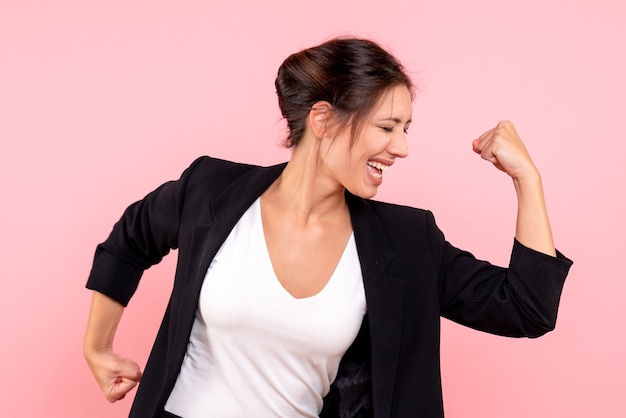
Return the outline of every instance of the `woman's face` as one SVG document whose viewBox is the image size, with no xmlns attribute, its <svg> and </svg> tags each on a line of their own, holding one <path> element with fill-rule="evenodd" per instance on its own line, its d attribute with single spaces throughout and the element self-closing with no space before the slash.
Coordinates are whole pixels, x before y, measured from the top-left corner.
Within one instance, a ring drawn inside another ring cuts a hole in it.
<svg viewBox="0 0 626 418">
<path fill-rule="evenodd" d="M 335 136 L 326 152 L 322 154 L 323 165 L 331 177 L 353 194 L 365 198 L 372 198 L 377 192 L 378 187 L 382 184 L 384 173 L 391 168 L 397 158 L 405 158 L 408 154 L 408 147 L 406 137 L 407 130 L 411 122 L 412 112 L 411 96 L 407 87 L 403 86 L 396 86 L 383 95 L 380 101 L 364 122 L 360 133 L 351 145 L 350 128 L 345 129 Z"/>
</svg>

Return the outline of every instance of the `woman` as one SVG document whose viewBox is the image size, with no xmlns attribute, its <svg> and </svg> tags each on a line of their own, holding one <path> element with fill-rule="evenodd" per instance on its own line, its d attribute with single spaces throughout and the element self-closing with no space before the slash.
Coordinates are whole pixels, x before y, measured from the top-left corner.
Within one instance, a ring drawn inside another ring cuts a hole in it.
<svg viewBox="0 0 626 418">
<path fill-rule="evenodd" d="M 499 335 L 537 337 L 554 328 L 561 289 L 571 262 L 555 250 L 538 172 L 511 122 L 502 122 L 472 142 L 474 151 L 512 177 L 518 199 L 517 227 L 509 268 L 496 267 L 448 244 L 428 211 L 371 201 L 389 168 L 408 153 L 405 135 L 411 122 L 413 85 L 397 60 L 372 41 L 357 39 L 336 39 L 289 56 L 280 67 L 276 81 L 279 104 L 289 128 L 287 143 L 293 150 L 289 163 L 271 167 L 257 167 L 204 157 L 195 161 L 176 182 L 168 182 L 128 208 L 106 241 L 99 245 L 87 286 L 94 291 L 84 348 L 88 364 L 108 400 L 118 401 L 141 380 L 131 413 L 132 417 L 186 416 L 239 417 L 443 417 L 439 363 L 439 316 Z M 115 329 L 145 269 L 161 260 L 173 248 L 180 249 L 172 296 L 143 376 L 138 365 L 112 351 Z"/>
</svg>

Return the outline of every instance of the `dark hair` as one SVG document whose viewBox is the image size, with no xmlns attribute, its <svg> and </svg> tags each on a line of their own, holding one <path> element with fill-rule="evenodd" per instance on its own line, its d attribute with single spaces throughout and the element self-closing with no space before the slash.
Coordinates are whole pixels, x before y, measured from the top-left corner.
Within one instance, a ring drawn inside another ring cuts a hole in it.
<svg viewBox="0 0 626 418">
<path fill-rule="evenodd" d="M 342 128 L 352 125 L 352 141 L 356 137 L 365 119 L 385 92 L 398 85 L 407 86 L 413 98 L 413 84 L 398 60 L 373 41 L 353 38 L 336 38 L 311 48 L 305 49 L 290 56 L 280 66 L 275 83 L 281 114 L 286 119 L 289 132 L 286 142 L 287 147 L 297 146 L 305 131 L 307 118 L 312 106 L 319 101 L 327 101 L 333 108 L 333 114 Z"/>
</svg>

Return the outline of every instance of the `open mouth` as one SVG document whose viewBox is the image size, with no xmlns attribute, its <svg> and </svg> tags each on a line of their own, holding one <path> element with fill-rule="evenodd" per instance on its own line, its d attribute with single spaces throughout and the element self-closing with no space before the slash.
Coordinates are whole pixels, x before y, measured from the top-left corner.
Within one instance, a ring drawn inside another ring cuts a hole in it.
<svg viewBox="0 0 626 418">
<path fill-rule="evenodd" d="M 383 171 L 384 172 L 388 170 L 390 166 L 374 161 L 368 161 L 367 164 L 368 171 L 376 178 L 381 179 L 383 175 Z"/>
</svg>

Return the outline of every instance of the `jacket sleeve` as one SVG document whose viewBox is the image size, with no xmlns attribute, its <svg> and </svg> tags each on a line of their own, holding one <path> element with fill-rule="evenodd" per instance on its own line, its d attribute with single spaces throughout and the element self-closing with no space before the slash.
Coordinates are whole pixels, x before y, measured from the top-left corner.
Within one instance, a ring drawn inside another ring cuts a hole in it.
<svg viewBox="0 0 626 418">
<path fill-rule="evenodd" d="M 106 241 L 97 246 L 92 267 L 86 287 L 104 294 L 126 306 L 137 288 L 140 279 L 144 271 L 161 260 L 170 250 L 178 247 L 178 232 L 187 183 L 195 167 L 201 162 L 199 158 L 184 172 L 179 180 L 165 183 L 139 201 L 129 206 L 115 225 Z"/>
<path fill-rule="evenodd" d="M 438 272 L 438 281 L 441 315 L 458 323 L 480 330 L 495 334 L 514 337 L 538 337 L 554 329 L 561 292 L 572 261 L 558 251 L 556 258 L 531 249 L 514 240 L 511 256 L 508 268 L 498 267 L 484 261 L 478 260 L 470 253 L 456 248 L 446 241 L 443 234 L 436 225 L 432 213 L 428 212 L 427 226 L 433 259 Z"/>
</svg>

